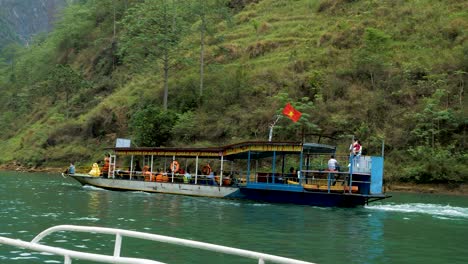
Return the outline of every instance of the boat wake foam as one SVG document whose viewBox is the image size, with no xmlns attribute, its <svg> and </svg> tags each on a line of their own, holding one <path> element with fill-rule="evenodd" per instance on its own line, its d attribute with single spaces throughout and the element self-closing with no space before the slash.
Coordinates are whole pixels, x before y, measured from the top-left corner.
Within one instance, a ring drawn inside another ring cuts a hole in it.
<svg viewBox="0 0 468 264">
<path fill-rule="evenodd" d="M 393 204 L 375 205 L 371 205 L 364 207 L 372 210 L 378 210 L 398 212 L 407 213 L 413 213 L 428 214 L 443 219 L 447 219 L 443 217 L 454 218 L 468 218 L 468 208 L 460 207 L 456 207 L 448 205 L 431 204 L 417 203 L 411 203 L 407 204 Z"/>
<path fill-rule="evenodd" d="M 89 185 L 85 185 L 81 187 L 84 189 L 91 190 L 108 191 L 105 189 Z"/>
</svg>

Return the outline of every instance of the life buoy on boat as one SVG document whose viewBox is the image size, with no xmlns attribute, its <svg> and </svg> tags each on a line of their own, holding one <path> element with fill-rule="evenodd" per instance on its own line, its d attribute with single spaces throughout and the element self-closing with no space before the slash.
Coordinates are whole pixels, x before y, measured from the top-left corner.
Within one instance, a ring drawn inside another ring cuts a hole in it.
<svg viewBox="0 0 468 264">
<path fill-rule="evenodd" d="M 202 174 L 205 175 L 209 175 L 212 171 L 212 170 L 209 164 L 206 164 L 202 169 Z"/>
<path fill-rule="evenodd" d="M 179 171 L 180 166 L 178 162 L 178 161 L 175 160 L 171 162 L 170 166 L 170 170 L 175 173 Z"/>
</svg>

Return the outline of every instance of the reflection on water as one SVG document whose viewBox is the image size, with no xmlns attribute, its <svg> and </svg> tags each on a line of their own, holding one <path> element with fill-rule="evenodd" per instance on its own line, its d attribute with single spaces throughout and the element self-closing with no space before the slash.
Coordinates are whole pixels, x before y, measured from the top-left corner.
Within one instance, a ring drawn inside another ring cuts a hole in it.
<svg viewBox="0 0 468 264">
<path fill-rule="evenodd" d="M 83 204 L 87 204 L 90 213 L 95 215 L 99 215 L 100 212 L 105 211 L 106 207 L 107 201 L 105 201 L 105 195 L 100 195 L 99 191 L 106 192 L 103 190 L 96 191 L 96 189 L 93 189 L 93 190 L 86 193 L 88 197 L 88 201 Z M 88 188 L 86 189 L 90 189 L 92 188 Z M 84 186 L 87 187 L 89 186 Z"/>
<path fill-rule="evenodd" d="M 261 203 L 250 201 L 230 200 L 133 192 L 115 192 L 87 186 L 83 187 L 69 178 L 65 179 L 58 175 L 37 174 L 0 173 L 0 235 L 29 241 L 41 231 L 54 225 L 67 224 L 112 227 L 161 234 L 257 251 L 319 263 L 465 263 L 468 258 L 468 252 L 460 245 L 465 245 L 468 237 L 468 205 L 465 197 L 420 195 L 394 195 L 392 199 L 361 208 L 349 209 Z M 124 239 L 122 255 L 132 257 L 155 257 L 162 262 L 177 263 L 253 263 L 251 261 L 189 249 L 129 239 Z M 71 249 L 101 253 L 112 254 L 114 237 L 110 236 L 68 233 L 59 233 L 44 242 L 50 245 L 57 245 Z M 63 258 L 0 245 L 0 263 L 28 263 L 29 259 L 36 263 L 63 263 Z"/>
<path fill-rule="evenodd" d="M 368 244 L 370 245 L 367 249 L 368 254 L 367 255 L 368 257 L 366 263 L 374 263 L 378 260 L 385 260 L 385 252 L 383 240 L 384 240 L 384 234 L 383 232 L 385 229 L 383 225 L 385 217 L 385 213 L 381 212 L 376 212 L 369 215 L 368 219 L 369 219 L 368 225 L 369 227 L 369 234 L 370 240 Z"/>
</svg>

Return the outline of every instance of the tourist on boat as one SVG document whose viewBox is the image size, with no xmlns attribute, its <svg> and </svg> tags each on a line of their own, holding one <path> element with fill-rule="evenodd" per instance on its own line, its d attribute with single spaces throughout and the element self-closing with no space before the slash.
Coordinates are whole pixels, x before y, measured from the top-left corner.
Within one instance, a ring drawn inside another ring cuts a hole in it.
<svg viewBox="0 0 468 264">
<path fill-rule="evenodd" d="M 106 154 L 104 158 L 104 164 L 101 170 L 102 176 L 106 178 L 108 177 L 109 169 L 110 159 L 108 154 Z"/>
<path fill-rule="evenodd" d="M 328 162 L 328 171 L 333 172 L 341 170 L 339 168 L 339 166 L 338 161 L 336 160 L 334 155 L 331 155 L 331 156 Z M 335 184 L 336 186 L 336 179 L 337 181 L 336 175 L 335 173 L 331 173 L 330 175 L 333 187 Z M 339 175 L 338 176 L 339 178 Z"/>
<path fill-rule="evenodd" d="M 202 169 L 201 172 L 204 175 L 209 175 L 212 171 L 212 169 L 210 165 L 209 164 L 208 162 Z"/>
<path fill-rule="evenodd" d="M 145 165 L 143 168 L 143 174 L 145 181 L 156 181 L 155 176 L 152 174 L 148 165 Z"/>
<path fill-rule="evenodd" d="M 216 173 L 215 171 L 211 171 L 209 175 L 207 176 L 207 180 L 209 185 L 217 185 L 216 180 L 215 182 Z"/>
<path fill-rule="evenodd" d="M 350 155 L 352 159 L 352 163 L 359 167 L 359 162 L 362 151 L 362 147 L 360 141 L 356 139 L 350 146 Z M 349 168 L 351 164 L 348 164 L 348 166 Z"/>
<path fill-rule="evenodd" d="M 73 162 L 70 162 L 70 164 L 66 171 L 63 173 L 68 174 L 75 174 L 75 167 Z"/>
<path fill-rule="evenodd" d="M 296 180 L 297 176 L 296 169 L 295 171 L 294 167 L 290 167 L 289 172 L 288 178 L 292 180 Z"/>
<path fill-rule="evenodd" d="M 141 168 L 139 160 L 136 160 L 134 168 L 135 173 L 136 172 L 141 172 L 142 170 L 142 168 Z"/>
<path fill-rule="evenodd" d="M 99 167 L 98 163 L 100 162 L 97 162 L 93 164 L 92 167 L 91 171 L 88 174 L 92 176 L 96 176 L 96 177 L 100 176 L 101 173 Z"/>
<path fill-rule="evenodd" d="M 328 161 L 328 170 L 331 171 L 339 171 L 339 168 L 338 161 L 336 160 L 334 155 L 331 155 L 330 159 Z"/>
<path fill-rule="evenodd" d="M 223 176 L 222 185 L 225 186 L 230 186 L 232 183 L 231 175 L 230 174 L 226 174 Z"/>
<path fill-rule="evenodd" d="M 187 172 L 186 170 L 183 176 L 183 179 L 184 183 L 190 183 L 191 177 L 191 175 L 188 168 L 187 167 Z"/>
</svg>

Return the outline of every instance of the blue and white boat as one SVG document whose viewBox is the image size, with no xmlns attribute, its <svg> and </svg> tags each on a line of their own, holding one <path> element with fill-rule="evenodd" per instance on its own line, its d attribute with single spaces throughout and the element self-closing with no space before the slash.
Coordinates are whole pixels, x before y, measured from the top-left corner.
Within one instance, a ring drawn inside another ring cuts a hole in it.
<svg viewBox="0 0 468 264">
<path fill-rule="evenodd" d="M 361 156 L 357 159 L 346 157 L 338 158 L 345 171 L 328 171 L 327 162 L 331 155 L 336 155 L 336 147 L 328 145 L 312 143 L 255 141 L 241 143 L 219 147 L 199 148 L 187 147 L 181 148 L 173 147 L 117 147 L 111 149 L 105 171 L 98 175 L 83 174 L 77 173 L 68 175 L 84 185 L 90 185 L 110 190 L 150 192 L 233 199 L 245 199 L 275 203 L 289 203 L 305 205 L 351 207 L 359 206 L 390 197 L 383 192 L 384 157 L 378 156 Z M 134 169 L 137 163 L 142 165 L 143 169 Z"/>
</svg>

